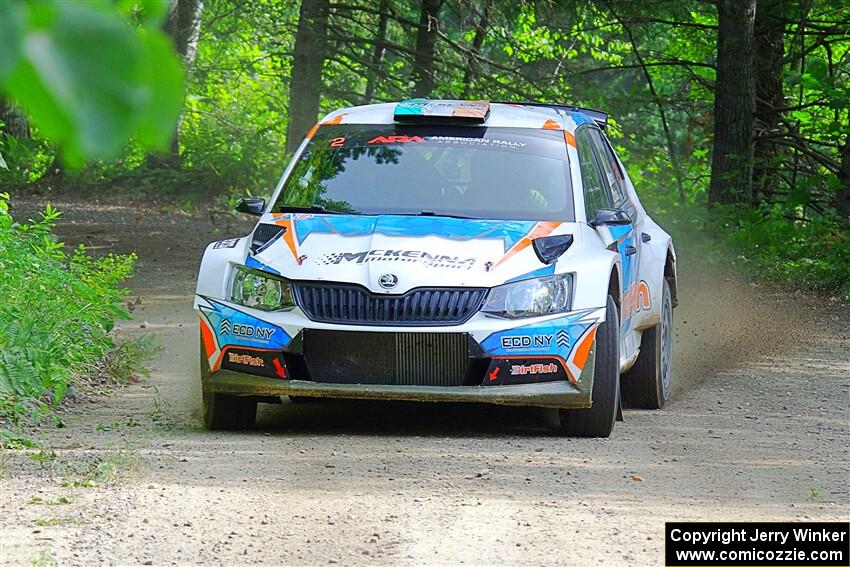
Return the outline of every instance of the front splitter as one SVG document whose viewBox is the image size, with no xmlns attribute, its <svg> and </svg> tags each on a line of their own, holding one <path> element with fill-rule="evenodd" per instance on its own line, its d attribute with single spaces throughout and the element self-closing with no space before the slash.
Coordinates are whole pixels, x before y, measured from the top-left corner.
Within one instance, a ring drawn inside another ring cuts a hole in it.
<svg viewBox="0 0 850 567">
<path fill-rule="evenodd" d="M 590 392 L 583 391 L 567 381 L 547 382 L 531 384 L 492 386 L 456 386 L 448 387 L 426 386 L 318 383 L 310 381 L 277 379 L 245 374 L 227 370 L 221 370 L 203 381 L 203 391 L 243 396 L 291 396 L 435 402 L 462 402 L 517 406 L 530 406 L 572 409 L 591 407 Z"/>
</svg>

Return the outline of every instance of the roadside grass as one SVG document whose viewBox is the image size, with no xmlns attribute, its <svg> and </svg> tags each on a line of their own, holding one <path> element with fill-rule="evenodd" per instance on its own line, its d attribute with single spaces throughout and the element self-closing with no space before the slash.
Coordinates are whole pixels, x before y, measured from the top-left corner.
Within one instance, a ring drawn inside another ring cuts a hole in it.
<svg viewBox="0 0 850 567">
<path fill-rule="evenodd" d="M 84 463 L 79 467 L 79 463 L 72 465 L 61 485 L 66 488 L 94 488 L 100 486 L 113 484 L 122 479 L 131 478 L 140 471 L 139 457 L 132 450 L 113 450 L 96 455 L 94 459 Z"/>
<path fill-rule="evenodd" d="M 72 503 L 72 501 L 69 497 L 65 496 L 61 496 L 57 498 L 51 499 L 45 499 L 39 496 L 34 496 L 26 503 L 29 505 L 39 505 L 52 506 L 67 505 Z"/>
<path fill-rule="evenodd" d="M 152 337 L 120 340 L 113 331 L 115 320 L 131 318 L 121 303 L 128 291 L 122 285 L 133 273 L 135 255 L 105 255 L 97 258 L 90 256 L 82 246 L 69 255 L 51 232 L 61 214 L 48 205 L 37 220 L 19 224 L 9 215 L 8 194 L 0 193 L 0 294 L 3 298 L 0 308 L 0 450 L 30 447 L 21 432 L 21 427 L 41 424 L 47 419 L 60 428 L 65 424 L 55 410 L 67 396 L 76 397 L 78 386 L 128 382 L 145 371 L 143 362 L 154 350 Z"/>
</svg>

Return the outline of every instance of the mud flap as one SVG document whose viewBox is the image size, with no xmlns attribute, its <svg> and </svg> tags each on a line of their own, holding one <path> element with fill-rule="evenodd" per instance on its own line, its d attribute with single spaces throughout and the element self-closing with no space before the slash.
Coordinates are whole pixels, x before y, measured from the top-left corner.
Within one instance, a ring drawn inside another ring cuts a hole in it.
<svg viewBox="0 0 850 567">
<path fill-rule="evenodd" d="M 620 394 L 618 398 L 617 409 L 615 420 L 620 422 L 624 421 L 623 409 L 622 398 L 622 394 L 620 391 Z"/>
</svg>

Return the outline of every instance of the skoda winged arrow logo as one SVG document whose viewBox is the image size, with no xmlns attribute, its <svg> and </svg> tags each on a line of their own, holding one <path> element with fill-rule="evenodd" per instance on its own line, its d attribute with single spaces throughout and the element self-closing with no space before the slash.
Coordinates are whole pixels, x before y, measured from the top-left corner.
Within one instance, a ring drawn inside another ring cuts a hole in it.
<svg viewBox="0 0 850 567">
<path fill-rule="evenodd" d="M 223 319 L 220 324 L 219 329 L 220 334 L 227 335 L 231 334 L 231 323 L 229 319 Z"/>
<path fill-rule="evenodd" d="M 399 281 L 398 277 L 394 274 L 385 274 L 380 277 L 378 282 L 381 287 L 385 289 L 392 289 L 396 287 Z"/>
<path fill-rule="evenodd" d="M 556 334 L 556 345 L 559 347 L 570 347 L 570 339 L 569 335 L 566 330 L 561 329 Z"/>
</svg>

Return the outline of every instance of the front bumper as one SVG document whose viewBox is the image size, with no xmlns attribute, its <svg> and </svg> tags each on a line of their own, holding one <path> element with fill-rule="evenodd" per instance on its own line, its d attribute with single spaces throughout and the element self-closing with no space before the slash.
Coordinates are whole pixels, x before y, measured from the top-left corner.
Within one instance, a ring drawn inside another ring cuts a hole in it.
<svg viewBox="0 0 850 567">
<path fill-rule="evenodd" d="M 457 402 L 477 402 L 510 405 L 574 408 L 590 407 L 593 376 L 595 331 L 604 318 L 604 309 L 587 309 L 549 317 L 509 321 L 478 314 L 462 325 L 438 327 L 374 327 L 320 323 L 308 320 L 300 310 L 269 313 L 198 295 L 196 303 L 201 323 L 202 374 L 204 391 L 238 395 L 322 397 Z"/>
<path fill-rule="evenodd" d="M 350 384 L 326 384 L 301 380 L 284 380 L 253 375 L 222 369 L 209 379 L 203 381 L 203 391 L 236 395 L 266 397 L 289 396 L 434 402 L 463 402 L 518 406 L 530 406 L 560 408 L 585 408 L 591 406 L 590 391 L 584 391 L 577 386 L 565 381 L 503 386 L 456 386 L 450 387 Z"/>
</svg>

